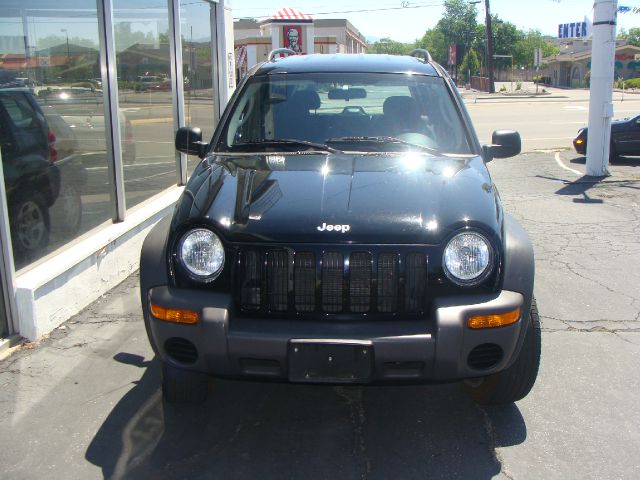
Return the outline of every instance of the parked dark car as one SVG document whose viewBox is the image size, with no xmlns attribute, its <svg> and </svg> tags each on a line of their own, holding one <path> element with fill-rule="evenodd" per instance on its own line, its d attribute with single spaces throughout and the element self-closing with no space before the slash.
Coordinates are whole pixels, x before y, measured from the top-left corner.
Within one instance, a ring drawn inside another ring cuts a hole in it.
<svg viewBox="0 0 640 480">
<path fill-rule="evenodd" d="M 50 228 L 49 209 L 58 198 L 60 187 L 60 172 L 56 163 L 59 153 L 57 149 L 55 133 L 49 128 L 46 120 L 32 93 L 25 89 L 0 89 L 0 142 L 14 254 L 18 264 L 38 256 L 48 243 Z"/>
<path fill-rule="evenodd" d="M 462 101 L 446 71 L 422 51 L 413 56 L 359 55 L 310 55 L 273 59 L 256 67 L 243 79 L 226 109 L 210 143 L 202 143 L 200 129 L 186 126 L 178 131 L 175 141 L 177 150 L 202 157 L 177 204 L 173 217 L 156 225 L 144 243 L 141 258 L 141 294 L 145 323 L 150 342 L 163 364 L 163 394 L 168 401 L 197 400 L 206 397 L 208 375 L 305 383 L 418 383 L 466 380 L 465 388 L 476 401 L 489 404 L 514 402 L 528 394 L 536 379 L 540 356 L 540 326 L 533 293 L 534 261 L 530 239 L 517 221 L 506 213 L 484 163 L 520 153 L 520 136 L 514 131 L 495 131 L 490 145 L 480 145 Z"/>
<path fill-rule="evenodd" d="M 640 156 L 640 115 L 633 117 L 620 120 L 615 120 L 611 122 L 610 160 L 615 160 L 619 155 Z M 573 142 L 574 147 L 577 153 L 581 155 L 586 155 L 587 150 L 588 128 L 581 128 Z"/>
</svg>

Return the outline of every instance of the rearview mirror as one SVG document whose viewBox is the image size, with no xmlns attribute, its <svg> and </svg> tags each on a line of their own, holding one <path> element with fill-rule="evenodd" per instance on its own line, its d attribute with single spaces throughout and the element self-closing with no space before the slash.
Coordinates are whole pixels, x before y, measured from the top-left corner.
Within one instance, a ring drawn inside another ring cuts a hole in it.
<svg viewBox="0 0 640 480">
<path fill-rule="evenodd" d="M 179 151 L 191 155 L 196 155 L 201 158 L 203 158 L 208 144 L 202 141 L 202 132 L 200 128 L 194 127 L 182 127 L 177 130 L 175 141 L 175 148 Z"/>
<path fill-rule="evenodd" d="M 365 88 L 350 88 L 346 89 L 338 88 L 330 89 L 328 93 L 328 98 L 334 100 L 332 99 L 344 100 L 359 99 L 366 98 L 367 94 Z"/>
<path fill-rule="evenodd" d="M 521 138 L 518 132 L 510 130 L 495 130 L 492 135 L 492 144 L 483 146 L 484 157 L 484 161 L 488 162 L 495 158 L 505 158 L 512 157 L 519 154 L 521 151 Z"/>
</svg>

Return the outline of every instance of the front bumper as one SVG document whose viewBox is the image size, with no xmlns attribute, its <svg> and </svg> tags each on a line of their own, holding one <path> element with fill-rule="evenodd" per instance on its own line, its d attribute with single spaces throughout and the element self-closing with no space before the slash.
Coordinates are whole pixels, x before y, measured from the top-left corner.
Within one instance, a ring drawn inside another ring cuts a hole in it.
<svg viewBox="0 0 640 480">
<path fill-rule="evenodd" d="M 162 360 L 178 367 L 206 373 L 217 376 L 293 380 L 289 367 L 290 343 L 300 341 L 350 343 L 367 345 L 373 354 L 370 377 L 366 383 L 447 381 L 481 376 L 497 372 L 509 366 L 520 348 L 524 331 L 522 318 L 512 325 L 484 330 L 471 330 L 466 325 L 468 316 L 507 312 L 520 307 L 524 313 L 524 297 L 519 293 L 504 290 L 498 294 L 471 295 L 441 298 L 434 301 L 431 313 L 427 319 L 341 322 L 333 321 L 280 320 L 269 318 L 246 318 L 235 315 L 231 295 L 158 286 L 149 289 L 147 297 L 153 304 L 168 308 L 196 310 L 200 316 L 200 322 L 194 325 L 182 325 L 159 320 L 150 315 L 148 301 L 143 307 L 147 330 L 152 346 Z M 489 344 L 498 346 L 503 355 L 488 368 L 473 368 L 469 363 L 469 355 L 476 347 Z M 192 344 L 196 352 L 195 359 L 188 362 L 178 361 L 171 345 L 176 345 L 175 339 L 179 339 L 178 345 Z"/>
</svg>

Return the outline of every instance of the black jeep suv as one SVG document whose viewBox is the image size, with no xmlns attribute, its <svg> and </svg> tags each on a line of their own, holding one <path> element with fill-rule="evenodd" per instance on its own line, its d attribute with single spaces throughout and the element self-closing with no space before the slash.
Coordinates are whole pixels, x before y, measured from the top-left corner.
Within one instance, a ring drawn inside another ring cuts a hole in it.
<svg viewBox="0 0 640 480">
<path fill-rule="evenodd" d="M 209 145 L 201 141 L 200 129 L 187 127 L 177 131 L 176 149 L 202 158 L 189 181 L 171 219 L 160 222 L 147 237 L 141 255 L 141 295 L 147 334 L 156 353 L 163 362 L 163 393 L 169 402 L 204 398 L 208 375 L 312 383 L 409 383 L 465 380 L 465 389 L 480 403 L 509 403 L 525 397 L 535 382 L 540 358 L 540 326 L 533 297 L 534 265 L 532 246 L 523 228 L 505 212 L 484 163 L 520 153 L 520 136 L 514 131 L 495 131 L 490 145 L 480 145 L 458 92 L 446 72 L 423 51 L 413 56 L 355 55 L 310 55 L 273 59 L 256 67 L 243 79 L 225 111 Z"/>
</svg>

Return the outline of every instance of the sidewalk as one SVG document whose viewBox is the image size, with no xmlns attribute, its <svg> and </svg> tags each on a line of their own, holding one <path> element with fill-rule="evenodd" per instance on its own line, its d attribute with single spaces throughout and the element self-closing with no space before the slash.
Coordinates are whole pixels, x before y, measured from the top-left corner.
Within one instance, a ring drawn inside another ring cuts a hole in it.
<svg viewBox="0 0 640 480">
<path fill-rule="evenodd" d="M 310 386 L 214 380 L 211 398 L 203 405 L 177 407 L 163 404 L 160 392 L 160 369 L 147 340 L 140 310 L 137 273 L 38 343 L 24 345 L 0 363 L 0 473 L 3 479 L 183 478 L 259 479 L 292 478 L 318 479 L 335 478 L 640 478 L 638 461 L 640 413 L 636 392 L 640 389 L 640 299 L 639 244 L 637 234 L 640 229 L 640 159 L 624 160 L 611 167 L 612 175 L 601 184 L 582 176 L 585 162 L 569 152 L 529 154 L 488 164 L 507 210 L 523 222 L 534 243 L 536 254 L 536 294 L 543 324 L 543 361 L 538 381 L 530 397 L 507 409 L 482 409 L 468 401 L 457 384 L 395 387 L 350 387 Z"/>
<path fill-rule="evenodd" d="M 589 101 L 590 91 L 588 88 L 561 88 L 544 85 L 539 85 L 536 95 L 536 85 L 532 82 L 522 82 L 522 86 L 521 90 L 516 90 L 517 82 L 495 82 L 495 88 L 496 92 L 492 94 L 462 87 L 458 87 L 458 91 L 465 100 L 476 100 L 515 101 L 525 99 L 529 101 L 533 99 L 543 101 L 547 100 L 572 102 L 575 101 Z M 640 100 L 640 89 L 625 90 L 617 89 L 613 89 L 614 101 L 629 96 L 629 99 Z M 499 92 L 502 87 L 506 88 L 506 92 Z"/>
</svg>

